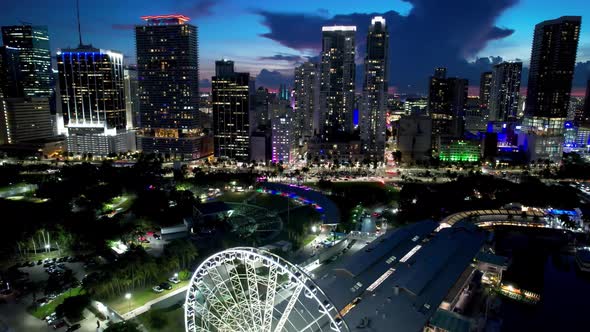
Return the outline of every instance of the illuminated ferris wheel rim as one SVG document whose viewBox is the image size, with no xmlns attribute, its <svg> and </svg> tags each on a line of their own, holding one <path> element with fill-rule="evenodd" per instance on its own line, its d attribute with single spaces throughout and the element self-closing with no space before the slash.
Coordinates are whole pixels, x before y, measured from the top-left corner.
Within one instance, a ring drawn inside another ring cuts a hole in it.
<svg viewBox="0 0 590 332">
<path fill-rule="evenodd" d="M 321 314 L 320 318 L 326 316 L 329 321 L 329 325 L 327 329 L 322 329 L 319 331 L 327 331 L 327 330 L 339 332 L 349 331 L 348 327 L 331 301 L 328 297 L 311 278 L 300 268 L 277 255 L 265 250 L 249 247 L 236 247 L 221 251 L 210 256 L 198 266 L 190 280 L 189 287 L 186 294 L 184 314 L 185 318 L 185 328 L 187 332 L 200 331 L 194 322 L 192 327 L 189 326 L 191 303 L 190 297 L 197 292 L 192 287 L 198 287 L 198 285 L 208 273 L 211 268 L 215 268 L 229 261 L 234 261 L 236 258 L 242 261 L 251 260 L 255 262 L 259 262 L 273 265 L 281 270 L 282 274 L 287 274 L 290 280 L 295 280 L 298 286 L 299 291 L 295 298 L 295 302 L 302 303 L 296 299 L 303 293 L 308 299 L 314 299 L 318 305 L 318 309 Z M 258 331 L 269 332 L 278 332 L 282 331 L 288 317 L 285 318 L 281 317 L 282 324 L 278 323 L 280 327 L 270 328 L 272 324 L 266 329 L 258 329 Z M 309 324 L 305 329 L 310 328 L 313 324 Z"/>
</svg>

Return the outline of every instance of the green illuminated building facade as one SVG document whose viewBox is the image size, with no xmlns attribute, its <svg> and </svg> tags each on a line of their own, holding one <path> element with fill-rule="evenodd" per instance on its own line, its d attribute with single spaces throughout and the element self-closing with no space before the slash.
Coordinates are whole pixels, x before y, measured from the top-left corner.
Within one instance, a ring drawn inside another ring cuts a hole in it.
<svg viewBox="0 0 590 332">
<path fill-rule="evenodd" d="M 480 158 L 481 147 L 480 147 L 479 143 L 472 142 L 460 140 L 454 140 L 447 144 L 442 145 L 440 150 L 439 157 L 439 161 L 450 162 L 478 162 Z"/>
</svg>

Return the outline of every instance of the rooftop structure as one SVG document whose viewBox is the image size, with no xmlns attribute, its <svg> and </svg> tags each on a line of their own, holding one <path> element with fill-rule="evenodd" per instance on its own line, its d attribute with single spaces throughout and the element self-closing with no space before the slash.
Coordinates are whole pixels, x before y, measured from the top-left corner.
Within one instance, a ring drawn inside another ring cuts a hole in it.
<svg viewBox="0 0 590 332">
<path fill-rule="evenodd" d="M 440 229 L 439 224 L 432 221 L 424 221 L 385 234 L 364 249 L 356 253 L 340 266 L 318 280 L 319 286 L 329 295 L 349 326 L 369 326 L 376 331 L 389 331 L 393 325 L 397 331 L 420 331 L 429 321 L 448 294 L 462 277 L 481 248 L 485 240 L 485 232 L 472 225 L 465 223 L 458 223 L 454 226 Z"/>
<path fill-rule="evenodd" d="M 141 19 L 145 21 L 147 25 L 156 25 L 183 24 L 190 20 L 190 18 L 184 15 L 176 14 L 169 15 L 160 15 L 142 16 Z"/>
</svg>

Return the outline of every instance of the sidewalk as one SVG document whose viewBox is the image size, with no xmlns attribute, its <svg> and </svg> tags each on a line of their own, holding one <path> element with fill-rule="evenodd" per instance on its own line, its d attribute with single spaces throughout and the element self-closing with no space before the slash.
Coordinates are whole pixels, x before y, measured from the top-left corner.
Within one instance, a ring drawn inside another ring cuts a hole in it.
<svg viewBox="0 0 590 332">
<path fill-rule="evenodd" d="M 174 290 L 164 295 L 153 300 L 149 301 L 142 306 L 135 309 L 120 316 L 122 316 L 126 321 L 133 318 L 146 312 L 150 309 L 152 305 L 176 295 L 182 292 L 188 291 L 189 284 Z"/>
</svg>

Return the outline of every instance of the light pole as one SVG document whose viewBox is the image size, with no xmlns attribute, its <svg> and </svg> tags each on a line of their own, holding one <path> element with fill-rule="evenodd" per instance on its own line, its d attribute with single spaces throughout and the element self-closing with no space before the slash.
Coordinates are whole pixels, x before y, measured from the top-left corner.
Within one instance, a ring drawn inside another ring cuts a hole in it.
<svg viewBox="0 0 590 332">
<path fill-rule="evenodd" d="M 131 293 L 126 293 L 125 296 L 126 301 L 127 299 L 128 305 L 128 312 L 132 311 L 130 309 L 130 305 Z"/>
</svg>

